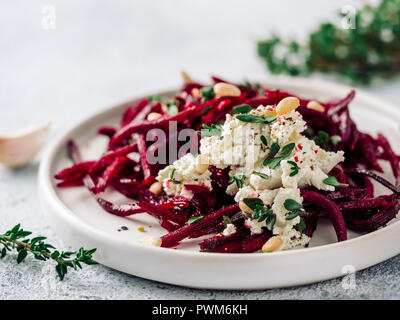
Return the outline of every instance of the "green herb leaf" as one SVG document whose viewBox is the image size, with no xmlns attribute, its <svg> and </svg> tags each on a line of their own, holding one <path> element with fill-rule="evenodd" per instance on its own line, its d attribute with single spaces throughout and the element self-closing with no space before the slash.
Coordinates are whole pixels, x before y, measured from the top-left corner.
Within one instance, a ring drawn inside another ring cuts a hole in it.
<svg viewBox="0 0 400 320">
<path fill-rule="evenodd" d="M 292 212 L 288 215 L 287 215 L 285 219 L 288 220 L 292 220 L 298 216 L 299 216 L 300 212 L 299 211 L 295 211 L 293 212 Z"/>
<path fill-rule="evenodd" d="M 284 208 L 289 211 L 297 211 L 303 208 L 303 206 L 299 203 L 296 201 L 292 199 L 286 199 L 284 202 Z"/>
<path fill-rule="evenodd" d="M 176 169 L 175 168 L 171 171 L 170 175 L 170 179 L 172 183 L 176 184 L 180 184 L 180 181 L 175 180 L 174 178 L 174 174 Z"/>
<path fill-rule="evenodd" d="M 228 224 L 232 224 L 231 219 L 227 216 L 223 216 L 223 221 L 225 229 L 226 228 Z"/>
<path fill-rule="evenodd" d="M 189 225 L 193 223 L 202 219 L 203 219 L 203 216 L 196 216 L 198 217 L 193 217 L 188 219 L 187 224 Z"/>
<path fill-rule="evenodd" d="M 348 184 L 343 184 L 337 181 L 337 179 L 333 176 L 329 176 L 328 174 L 328 178 L 324 179 L 323 181 L 325 184 L 330 185 L 336 187 L 348 187 Z"/>
<path fill-rule="evenodd" d="M 150 102 L 160 101 L 160 98 L 156 95 L 150 95 L 150 97 L 149 95 L 147 99 L 149 103 Z"/>
<path fill-rule="evenodd" d="M 17 257 L 17 262 L 18 264 L 22 262 L 26 257 L 28 253 L 27 252 L 25 249 L 21 249 L 23 250 L 19 251 L 19 253 Z"/>
<path fill-rule="evenodd" d="M 237 119 L 243 122 L 254 123 L 263 123 L 268 124 L 273 122 L 278 118 L 276 117 L 263 116 L 259 116 L 248 114 L 241 114 L 236 116 Z"/>
<path fill-rule="evenodd" d="M 280 162 L 284 159 L 281 157 L 276 157 L 274 158 L 267 158 L 263 163 L 264 165 L 270 167 L 268 168 L 274 169 L 279 166 Z"/>
<path fill-rule="evenodd" d="M 256 210 L 258 204 L 260 206 L 264 206 L 264 205 L 261 199 L 257 198 L 244 198 L 243 200 L 244 202 L 250 209 L 255 210 Z"/>
<path fill-rule="evenodd" d="M 300 222 L 296 225 L 296 229 L 302 234 L 305 229 L 306 229 L 306 225 L 303 218 L 301 216 L 300 218 Z"/>
<path fill-rule="evenodd" d="M 5 246 L 1 251 L 0 259 L 3 259 L 7 253 L 7 250 Z"/>
<path fill-rule="evenodd" d="M 317 136 L 313 137 L 312 139 L 315 143 L 317 145 L 326 150 L 330 150 L 329 143 L 330 140 L 329 135 L 327 132 L 323 131 L 319 131 Z"/>
<path fill-rule="evenodd" d="M 333 146 L 337 146 L 341 141 L 341 137 L 337 135 L 335 135 L 331 137 L 331 141 L 333 145 Z"/>
<path fill-rule="evenodd" d="M 253 171 L 252 174 L 259 176 L 264 179 L 268 179 L 269 177 L 269 176 L 263 173 L 259 172 L 257 172 Z"/>
<path fill-rule="evenodd" d="M 242 104 L 242 105 L 235 106 L 233 109 L 234 112 L 236 113 L 245 114 L 251 111 L 253 109 L 249 106 L 251 105 L 246 104 Z"/>
<path fill-rule="evenodd" d="M 178 107 L 178 103 L 175 101 L 167 104 L 168 112 L 169 115 L 177 115 L 175 114 L 179 113 Z"/>
<path fill-rule="evenodd" d="M 272 231 L 276 221 L 276 215 L 274 214 L 270 214 L 267 219 L 266 224 L 267 229 L 270 231 Z"/>
<path fill-rule="evenodd" d="M 260 136 L 261 141 L 264 145 L 268 147 L 268 143 L 266 137 L 263 135 Z"/>
<path fill-rule="evenodd" d="M 207 101 L 213 99 L 215 97 L 215 93 L 213 88 L 211 87 L 204 87 L 199 91 L 201 91 L 203 99 L 203 101 Z"/>
<path fill-rule="evenodd" d="M 280 156 L 284 158 L 287 158 L 292 152 L 295 146 L 295 143 L 290 143 L 286 145 L 282 148 L 282 149 L 280 153 Z"/>
<path fill-rule="evenodd" d="M 291 177 L 292 177 L 298 174 L 299 170 L 299 168 L 296 162 L 292 161 L 286 161 L 293 166 L 291 168 L 292 172 L 288 175 Z"/>
<path fill-rule="evenodd" d="M 270 155 L 264 160 L 263 165 L 267 166 L 272 169 L 274 169 L 279 166 L 281 161 L 289 156 L 293 150 L 295 146 L 295 143 L 290 143 L 286 145 L 281 149 L 280 154 L 279 156 L 274 157 L 278 152 L 280 148 L 279 144 L 275 142 L 271 145 Z"/>
<path fill-rule="evenodd" d="M 229 184 L 235 183 L 235 181 L 238 188 L 239 189 L 241 189 L 242 188 L 244 183 L 243 181 L 245 177 L 244 177 L 243 173 L 235 173 L 237 174 L 233 174 L 232 178 L 229 180 Z"/>
<path fill-rule="evenodd" d="M 270 157 L 273 157 L 279 152 L 280 148 L 279 144 L 276 142 L 275 142 L 271 144 L 270 153 Z"/>
<path fill-rule="evenodd" d="M 197 131 L 198 134 L 205 137 L 218 136 L 222 135 L 221 134 L 222 126 L 217 124 L 213 124 L 210 126 L 203 124 L 203 127 L 204 129 L 200 131 Z"/>
</svg>

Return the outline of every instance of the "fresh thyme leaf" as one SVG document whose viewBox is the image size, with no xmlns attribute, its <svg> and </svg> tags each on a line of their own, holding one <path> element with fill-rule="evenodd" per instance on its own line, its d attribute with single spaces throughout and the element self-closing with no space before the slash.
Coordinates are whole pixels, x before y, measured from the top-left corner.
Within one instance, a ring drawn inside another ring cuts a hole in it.
<svg viewBox="0 0 400 320">
<path fill-rule="evenodd" d="M 289 211 L 297 211 L 303 208 L 303 206 L 299 203 L 296 201 L 292 199 L 286 199 L 284 202 L 284 208 Z"/>
<path fill-rule="evenodd" d="M 282 148 L 282 149 L 280 153 L 280 156 L 284 158 L 286 158 L 290 155 L 293 150 L 295 146 L 295 143 L 290 143 L 286 145 Z"/>
<path fill-rule="evenodd" d="M 202 108 L 201 113 L 202 115 L 206 114 L 210 109 L 211 111 L 211 107 L 207 107 L 203 109 Z"/>
<path fill-rule="evenodd" d="M 302 234 L 305 229 L 306 229 L 306 225 L 303 218 L 301 216 L 300 218 L 300 222 L 296 225 L 296 229 Z"/>
<path fill-rule="evenodd" d="M 178 103 L 175 101 L 167 104 L 168 112 L 169 115 L 175 115 L 179 112 L 178 107 Z"/>
<path fill-rule="evenodd" d="M 327 132 L 323 131 L 319 131 L 318 133 L 321 138 L 325 139 L 329 139 L 329 134 Z"/>
<path fill-rule="evenodd" d="M 248 91 L 256 91 L 260 89 L 260 84 L 256 83 L 252 83 L 246 80 L 241 84 L 238 85 L 240 89 L 242 89 Z"/>
<path fill-rule="evenodd" d="M 269 177 L 269 176 L 263 173 L 259 172 L 257 172 L 253 171 L 252 174 L 259 176 L 264 179 L 268 179 Z"/>
<path fill-rule="evenodd" d="M 244 198 L 243 201 L 250 209 L 255 210 L 257 209 L 257 205 L 263 207 L 264 205 L 262 200 L 258 198 Z"/>
<path fill-rule="evenodd" d="M 273 157 L 279 152 L 280 148 L 279 144 L 276 142 L 275 142 L 271 144 L 270 153 L 270 157 Z"/>
<path fill-rule="evenodd" d="M 279 156 L 275 157 L 278 152 L 280 148 L 279 144 L 275 142 L 271 145 L 270 155 L 264 160 L 263 165 L 270 167 L 268 168 L 274 169 L 279 166 L 281 161 L 289 156 L 293 150 L 295 146 L 295 143 L 290 143 L 286 145 L 281 149 L 280 154 Z"/>
<path fill-rule="evenodd" d="M 211 87 L 204 87 L 199 91 L 201 91 L 203 99 L 203 101 L 207 101 L 213 99 L 215 97 L 215 93 L 213 88 Z"/>
<path fill-rule="evenodd" d="M 278 117 L 262 116 L 258 116 L 250 114 L 241 114 L 236 116 L 237 119 L 243 122 L 254 123 L 263 123 L 268 124 L 274 122 L 277 118 Z"/>
<path fill-rule="evenodd" d="M 317 145 L 324 149 L 329 151 L 330 150 L 329 143 L 330 140 L 329 135 L 327 132 L 323 131 L 319 131 L 318 134 L 319 135 L 314 136 L 312 139 L 315 143 Z"/>
<path fill-rule="evenodd" d="M 232 224 L 231 219 L 227 216 L 223 216 L 223 221 L 225 229 L 226 228 L 228 224 Z"/>
<path fill-rule="evenodd" d="M 266 224 L 267 229 L 270 231 L 272 231 L 276 221 L 276 215 L 274 214 L 270 214 L 267 219 Z"/>
<path fill-rule="evenodd" d="M 246 104 L 242 104 L 242 105 L 235 106 L 233 109 L 234 112 L 236 113 L 245 114 L 251 111 L 253 109 L 249 106 L 251 105 Z"/>
<path fill-rule="evenodd" d="M 293 166 L 291 168 L 292 172 L 288 175 L 291 177 L 292 177 L 298 174 L 299 170 L 299 168 L 296 162 L 292 161 L 286 161 Z"/>
<path fill-rule="evenodd" d="M 174 174 L 176 169 L 175 168 L 171 171 L 170 175 L 170 179 L 172 183 L 176 184 L 180 184 L 180 181 L 175 180 L 174 178 Z"/>
<path fill-rule="evenodd" d="M 243 173 L 235 173 L 237 174 L 233 174 L 232 178 L 229 180 L 229 184 L 235 183 L 235 181 L 238 188 L 239 189 L 241 189 L 243 186 L 243 181 L 244 177 Z"/>
<path fill-rule="evenodd" d="M 323 181 L 325 184 L 330 185 L 336 187 L 348 187 L 348 184 L 343 184 L 337 181 L 337 179 L 333 176 L 329 176 L 328 174 L 328 178 L 324 179 Z"/>
<path fill-rule="evenodd" d="M 299 216 L 300 212 L 299 211 L 295 211 L 293 212 L 288 215 L 287 215 L 285 219 L 288 220 L 292 220 L 298 216 Z"/>
<path fill-rule="evenodd" d="M 284 159 L 281 157 L 277 157 L 273 158 L 267 158 L 264 162 L 263 164 L 266 166 L 267 166 L 272 169 L 274 169 L 279 166 L 280 162 Z"/>
<path fill-rule="evenodd" d="M 261 214 L 257 221 L 260 222 L 264 221 L 268 216 L 268 214 Z"/>
<path fill-rule="evenodd" d="M 260 136 L 261 141 L 264 145 L 268 147 L 268 143 L 266 137 L 263 135 Z"/>
<path fill-rule="evenodd" d="M 57 263 L 56 270 L 59 276 L 62 281 L 67 273 L 69 267 L 76 269 L 76 265 L 81 269 L 81 263 L 92 265 L 97 263 L 92 260 L 92 255 L 97 249 L 85 250 L 81 247 L 78 252 L 60 252 L 56 250 L 52 251 L 52 249 L 56 249 L 50 244 L 43 241 L 47 238 L 45 237 L 36 237 L 31 239 L 23 239 L 28 235 L 32 234 L 32 232 L 23 230 L 19 224 L 2 234 L 0 234 L 0 243 L 3 247 L 1 251 L 0 258 L 3 258 L 14 249 L 18 252 L 16 259 L 17 263 L 21 263 L 25 260 L 29 253 L 33 255 L 35 259 L 43 261 L 52 260 Z M 76 256 L 71 258 L 74 254 Z"/>
<path fill-rule="evenodd" d="M 273 214 L 273 211 L 271 209 L 267 210 L 266 211 L 266 207 L 263 208 L 265 213 L 260 214 L 260 216 L 257 221 L 260 222 L 264 221 L 266 219 L 271 215 Z"/>
<path fill-rule="evenodd" d="M 147 97 L 148 102 L 160 101 L 160 98 L 156 95 L 150 95 L 149 97 L 148 95 L 148 99 Z"/>
<path fill-rule="evenodd" d="M 331 143 L 334 145 L 332 146 L 337 146 L 341 141 L 341 137 L 337 135 L 335 135 L 331 137 Z"/>
<path fill-rule="evenodd" d="M 189 225 L 193 223 L 202 219 L 203 219 L 203 216 L 196 216 L 198 217 L 193 217 L 188 219 L 187 224 Z"/>
<path fill-rule="evenodd" d="M 218 136 L 222 135 L 221 134 L 222 126 L 217 124 L 213 124 L 210 126 L 203 124 L 203 127 L 204 129 L 200 131 L 197 131 L 198 134 L 205 137 Z"/>
</svg>

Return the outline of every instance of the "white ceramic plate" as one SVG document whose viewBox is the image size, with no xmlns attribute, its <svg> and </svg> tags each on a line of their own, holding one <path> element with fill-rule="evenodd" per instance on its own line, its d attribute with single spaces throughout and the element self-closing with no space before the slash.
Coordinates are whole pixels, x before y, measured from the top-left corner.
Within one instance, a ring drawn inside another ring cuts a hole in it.
<svg viewBox="0 0 400 320">
<path fill-rule="evenodd" d="M 165 233 L 154 219 L 144 214 L 136 215 L 130 218 L 121 218 L 107 213 L 101 209 L 85 188 L 56 189 L 52 176 L 60 169 L 71 164 L 66 157 L 66 141 L 72 137 L 81 147 L 85 158 L 90 159 L 99 156 L 105 149 L 107 139 L 97 136 L 96 131 L 100 125 L 112 125 L 118 123 L 124 108 L 138 100 L 133 100 L 128 103 L 109 108 L 79 123 L 53 142 L 45 154 L 40 167 L 39 180 L 40 197 L 43 209 L 46 213 L 51 224 L 64 239 L 74 247 L 98 248 L 95 259 L 106 266 L 141 277 L 167 283 L 191 287 L 215 289 L 262 289 L 298 285 L 316 282 L 341 276 L 352 266 L 357 270 L 371 266 L 400 253 L 400 222 L 392 221 L 388 226 L 367 235 L 360 235 L 349 231 L 349 240 L 336 244 L 336 236 L 329 221 L 321 221 L 313 237 L 309 248 L 265 254 L 234 254 L 200 253 L 198 245 L 199 239 L 185 241 L 177 250 L 139 245 L 137 241 L 146 235 L 161 235 Z M 353 118 L 361 130 L 374 134 L 379 131 L 387 136 L 397 152 L 400 139 L 400 109 L 364 92 L 358 91 L 356 98 L 351 104 L 351 112 Z M 302 96 L 318 98 L 325 100 L 343 97 L 351 88 L 335 84 L 298 78 L 271 77 L 268 81 L 261 82 L 267 87 L 284 89 Z M 129 202 L 119 194 L 111 193 L 106 196 L 115 201 Z M 137 226 L 145 226 L 146 234 L 137 230 Z M 385 166 L 388 179 L 392 180 L 389 167 Z M 388 192 L 376 185 L 378 193 Z M 128 231 L 118 231 L 122 226 L 128 226 Z"/>
</svg>

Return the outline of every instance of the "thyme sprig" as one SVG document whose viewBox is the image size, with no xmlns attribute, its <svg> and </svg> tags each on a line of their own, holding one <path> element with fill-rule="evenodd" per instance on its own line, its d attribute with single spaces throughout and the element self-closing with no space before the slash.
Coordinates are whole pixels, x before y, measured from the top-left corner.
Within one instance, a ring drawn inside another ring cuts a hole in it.
<svg viewBox="0 0 400 320">
<path fill-rule="evenodd" d="M 32 234 L 32 232 L 23 230 L 19 224 L 11 229 L 0 235 L 0 245 L 2 245 L 2 249 L 0 252 L 0 259 L 4 258 L 8 253 L 14 250 L 18 252 L 16 259 L 18 264 L 24 261 L 30 252 L 35 259 L 43 261 L 52 260 L 57 263 L 55 268 L 60 280 L 63 280 L 68 271 L 68 268 L 72 268 L 75 270 L 82 269 L 82 263 L 89 265 L 98 264 L 91 258 L 96 249 L 86 250 L 81 248 L 76 252 L 61 251 L 55 250 L 55 247 L 50 244 L 45 242 L 46 237 L 40 236 L 31 239 L 25 238 Z"/>
<path fill-rule="evenodd" d="M 388 78 L 400 74 L 400 58 L 398 53 L 400 45 L 400 0 L 382 0 L 378 5 L 374 6 L 367 4 L 353 12 L 343 12 L 339 18 L 341 23 L 336 25 L 330 22 L 322 23 L 317 30 L 311 33 L 305 43 L 295 41 L 285 40 L 275 35 L 258 43 L 258 54 L 265 61 L 268 68 L 272 73 L 285 73 L 293 76 L 302 75 L 307 75 L 314 72 L 335 73 L 347 78 L 354 83 L 368 84 L 375 78 Z"/>
<path fill-rule="evenodd" d="M 239 190 L 240 189 L 243 187 L 245 177 L 243 173 L 234 173 L 229 181 L 229 185 L 230 184 L 236 183 L 236 184 Z"/>
</svg>

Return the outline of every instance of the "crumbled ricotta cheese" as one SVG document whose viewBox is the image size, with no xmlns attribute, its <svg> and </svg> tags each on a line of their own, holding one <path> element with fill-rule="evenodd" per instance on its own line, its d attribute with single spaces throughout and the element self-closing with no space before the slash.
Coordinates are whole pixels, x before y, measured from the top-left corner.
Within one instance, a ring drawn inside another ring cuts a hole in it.
<svg viewBox="0 0 400 320">
<path fill-rule="evenodd" d="M 189 153 L 179 159 L 172 164 L 161 170 L 160 170 L 156 179 L 162 183 L 165 192 L 169 195 L 180 195 L 190 199 L 193 195 L 192 192 L 184 187 L 185 184 L 193 184 L 205 186 L 211 190 L 211 173 L 208 169 L 204 173 L 200 174 L 195 170 L 195 161 L 196 157 Z M 172 171 L 173 172 L 172 179 L 171 178 Z"/>
<path fill-rule="evenodd" d="M 224 236 L 228 236 L 233 234 L 236 233 L 236 226 L 233 224 L 227 224 L 225 229 L 224 229 L 222 233 L 223 233 Z"/>
</svg>

